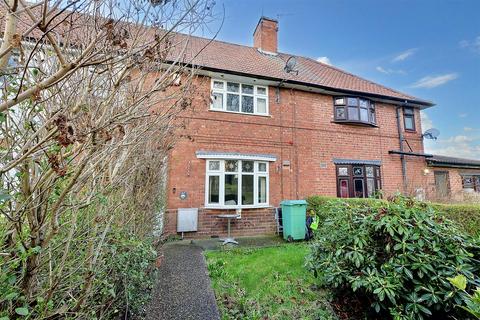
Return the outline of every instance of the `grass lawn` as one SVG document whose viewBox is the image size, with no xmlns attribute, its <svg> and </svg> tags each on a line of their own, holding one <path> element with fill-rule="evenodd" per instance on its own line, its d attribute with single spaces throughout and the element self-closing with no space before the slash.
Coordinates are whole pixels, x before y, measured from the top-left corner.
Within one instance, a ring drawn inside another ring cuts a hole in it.
<svg viewBox="0 0 480 320">
<path fill-rule="evenodd" d="M 314 276 L 304 268 L 304 260 L 309 248 L 304 244 L 289 244 L 275 247 L 252 249 L 236 249 L 220 251 L 209 251 L 205 253 L 207 260 L 209 272 L 220 310 L 223 319 L 334 319 L 330 310 L 330 306 L 327 300 L 328 292 L 318 288 Z"/>
</svg>

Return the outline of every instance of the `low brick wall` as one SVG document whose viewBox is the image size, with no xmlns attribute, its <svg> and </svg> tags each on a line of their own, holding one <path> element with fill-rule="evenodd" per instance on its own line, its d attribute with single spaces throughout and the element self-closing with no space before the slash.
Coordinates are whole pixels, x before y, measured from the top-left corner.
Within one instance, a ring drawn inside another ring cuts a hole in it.
<svg viewBox="0 0 480 320">
<path fill-rule="evenodd" d="M 259 209 L 242 209 L 241 219 L 231 219 L 231 234 L 234 236 L 244 236 L 267 235 L 275 234 L 276 230 L 275 212 L 275 208 L 263 208 Z M 216 217 L 220 214 L 234 214 L 236 210 L 215 210 L 199 208 L 198 215 L 198 232 L 188 232 L 184 233 L 184 237 L 189 238 L 202 238 L 214 236 L 224 237 L 227 233 L 227 219 Z M 177 209 L 168 209 L 165 214 L 164 229 L 164 236 L 177 235 Z"/>
</svg>

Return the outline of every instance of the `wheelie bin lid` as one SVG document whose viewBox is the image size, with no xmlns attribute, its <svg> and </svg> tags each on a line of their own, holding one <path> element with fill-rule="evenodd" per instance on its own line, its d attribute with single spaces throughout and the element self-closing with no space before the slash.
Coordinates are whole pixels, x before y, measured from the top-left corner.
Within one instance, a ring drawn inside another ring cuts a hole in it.
<svg viewBox="0 0 480 320">
<path fill-rule="evenodd" d="M 305 200 L 285 200 L 281 202 L 280 205 L 292 206 L 295 205 L 306 205 L 307 203 L 307 201 Z"/>
</svg>

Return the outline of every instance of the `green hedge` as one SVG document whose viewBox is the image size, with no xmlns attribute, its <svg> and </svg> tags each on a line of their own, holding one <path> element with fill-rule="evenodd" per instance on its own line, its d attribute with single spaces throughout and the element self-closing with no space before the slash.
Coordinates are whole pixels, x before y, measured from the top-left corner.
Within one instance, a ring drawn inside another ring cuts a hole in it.
<svg viewBox="0 0 480 320">
<path fill-rule="evenodd" d="M 433 204 L 433 207 L 440 212 L 450 219 L 456 222 L 467 232 L 473 235 L 480 235 L 480 205 L 476 204 Z"/>
<path fill-rule="evenodd" d="M 441 204 L 433 203 L 432 205 L 439 213 L 443 214 L 448 218 L 454 221 L 465 231 L 472 235 L 480 235 L 480 205 L 476 204 Z M 377 208 L 384 204 L 385 200 L 374 199 L 370 198 L 367 199 L 363 198 L 354 198 L 342 199 L 330 197 L 313 195 L 307 198 L 308 210 L 313 209 L 321 219 L 327 218 L 322 216 L 324 206 L 330 205 L 336 202 L 345 202 L 349 205 L 356 207 L 365 208 L 365 210 L 369 210 Z"/>
</svg>

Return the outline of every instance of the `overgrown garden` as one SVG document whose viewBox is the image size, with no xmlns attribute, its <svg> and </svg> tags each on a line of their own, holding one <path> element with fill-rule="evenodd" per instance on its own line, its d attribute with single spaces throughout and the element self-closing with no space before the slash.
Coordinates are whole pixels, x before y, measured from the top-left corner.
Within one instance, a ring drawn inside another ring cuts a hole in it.
<svg viewBox="0 0 480 320">
<path fill-rule="evenodd" d="M 137 319 L 143 317 L 154 278 L 154 262 L 156 255 L 153 240 L 155 233 L 161 231 L 161 215 L 166 168 L 166 154 L 180 137 L 185 124 L 179 117 L 190 109 L 195 91 L 193 80 L 196 74 L 183 54 L 189 37 L 174 38 L 175 30 L 189 34 L 202 27 L 211 17 L 212 2 L 207 0 L 185 1 L 92 1 L 86 0 L 29 2 L 22 0 L 7 0 L 0 3 L 1 46 L 0 51 L 0 262 L 0 319 Z"/>
</svg>

